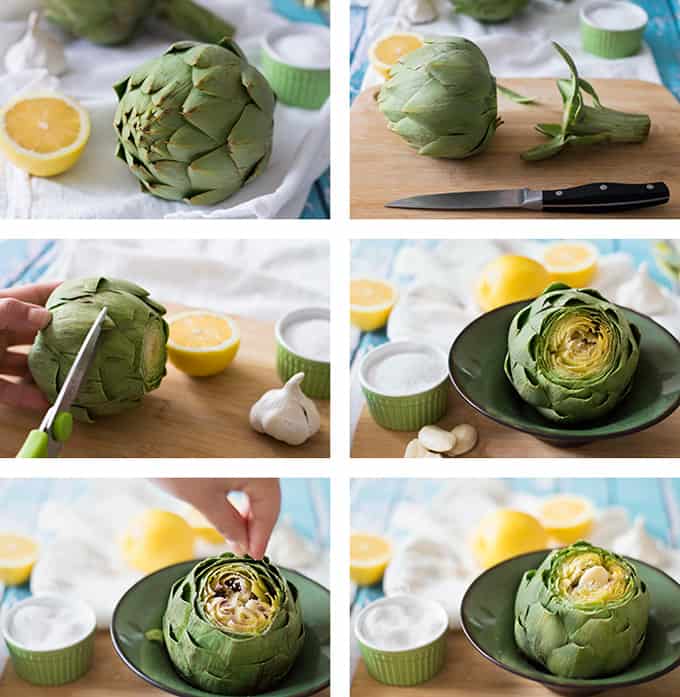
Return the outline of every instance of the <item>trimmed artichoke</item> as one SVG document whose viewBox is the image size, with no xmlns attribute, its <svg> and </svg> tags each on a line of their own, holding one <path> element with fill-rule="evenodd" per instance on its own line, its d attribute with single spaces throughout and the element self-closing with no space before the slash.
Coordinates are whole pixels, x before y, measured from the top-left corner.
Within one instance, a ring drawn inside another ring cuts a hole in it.
<svg viewBox="0 0 680 697">
<path fill-rule="evenodd" d="M 170 23 L 183 34 L 187 34 L 197 40 L 214 43 L 233 36 L 235 31 L 233 26 L 191 0 L 43 0 L 47 18 L 68 32 L 97 44 L 112 45 L 127 43 L 139 32 L 147 20 L 155 15 Z"/>
<path fill-rule="evenodd" d="M 172 589 L 163 621 L 163 638 L 172 663 L 183 678 L 193 686 L 213 693 L 227 695 L 257 694 L 268 691 L 281 681 L 291 669 L 304 643 L 305 633 L 296 589 L 266 557 L 260 561 L 227 553 L 217 557 L 209 558 L 197 564 L 189 574 L 175 583 Z"/>
<path fill-rule="evenodd" d="M 163 318 L 165 308 L 151 299 L 147 291 L 129 282 L 99 277 L 65 282 L 52 293 L 46 304 L 52 315 L 51 324 L 37 335 L 28 357 L 30 371 L 35 381 L 50 402 L 54 402 L 86 336 L 102 308 L 107 307 L 107 315 L 98 343 L 96 355 L 71 411 L 78 420 L 91 422 L 97 417 L 116 414 L 137 406 L 147 392 L 157 389 L 166 373 L 168 326 Z"/>
<path fill-rule="evenodd" d="M 562 283 L 555 283 L 548 287 L 543 294 L 515 315 L 510 325 L 505 371 L 508 378 L 524 401 L 532 405 L 547 419 L 565 424 L 590 421 L 606 415 L 620 403 L 630 391 L 639 360 L 641 336 L 637 327 L 628 321 L 620 308 L 610 303 L 594 289 L 575 290 Z"/>
<path fill-rule="evenodd" d="M 387 119 L 390 129 L 399 135 L 421 155 L 440 158 L 463 159 L 483 152 L 488 146 L 501 122 L 498 117 L 496 80 L 491 73 L 488 62 L 482 51 L 472 42 L 463 38 L 431 38 L 420 48 L 406 55 L 391 69 L 390 78 L 383 86 L 378 97 L 379 108 Z"/>
<path fill-rule="evenodd" d="M 458 13 L 470 16 L 482 22 L 501 22 L 509 20 L 525 8 L 528 4 L 529 0 L 450 0 Z"/>
<path fill-rule="evenodd" d="M 143 190 L 164 199 L 199 205 L 213 205 L 226 199 L 262 173 L 268 165 L 272 150 L 275 96 L 265 78 L 252 66 L 234 42 L 226 39 L 217 45 L 181 42 L 174 45 L 160 58 L 148 62 L 114 87 L 120 100 L 114 124 L 118 139 L 117 155 L 127 163 L 132 173 L 140 180 Z"/>
<path fill-rule="evenodd" d="M 634 565 L 615 554 L 582 541 L 569 547 L 552 552 L 538 568 L 525 573 L 518 589 L 515 604 L 515 640 L 521 651 L 532 660 L 542 665 L 552 674 L 566 678 L 585 679 L 609 676 L 621 672 L 637 658 L 644 644 L 649 616 L 649 594 Z"/>
</svg>

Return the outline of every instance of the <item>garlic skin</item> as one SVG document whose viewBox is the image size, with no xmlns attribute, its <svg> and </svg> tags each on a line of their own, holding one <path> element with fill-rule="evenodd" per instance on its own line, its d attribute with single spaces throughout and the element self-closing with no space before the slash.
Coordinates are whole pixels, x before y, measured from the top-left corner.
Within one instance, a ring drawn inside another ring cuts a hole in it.
<svg viewBox="0 0 680 697">
<path fill-rule="evenodd" d="M 61 75 L 65 72 L 67 67 L 64 48 L 60 42 L 39 26 L 42 13 L 38 11 L 34 11 L 29 15 L 27 33 L 7 51 L 5 58 L 5 66 L 8 73 L 17 73 L 24 70 L 41 69 L 47 70 L 50 75 L 57 76 Z"/>
<path fill-rule="evenodd" d="M 430 23 L 438 19 L 439 15 L 437 10 L 432 0 L 401 0 L 397 13 L 398 17 L 405 19 L 412 24 L 423 24 Z"/>
<path fill-rule="evenodd" d="M 320 418 L 319 413 L 313 401 L 304 394 L 301 389 L 301 384 L 304 379 L 304 373 L 298 373 L 291 378 L 283 388 L 271 390 L 265 393 L 252 408 L 250 414 L 250 425 L 256 431 L 267 435 L 293 446 L 301 445 L 314 435 L 320 430 Z"/>
</svg>

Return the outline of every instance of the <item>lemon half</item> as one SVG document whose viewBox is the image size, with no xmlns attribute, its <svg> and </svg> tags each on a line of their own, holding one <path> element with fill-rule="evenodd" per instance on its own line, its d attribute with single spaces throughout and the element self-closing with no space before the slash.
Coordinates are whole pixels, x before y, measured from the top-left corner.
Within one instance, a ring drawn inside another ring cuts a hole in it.
<svg viewBox="0 0 680 697">
<path fill-rule="evenodd" d="M 570 545 L 582 539 L 587 539 L 592 531 L 594 525 L 595 511 L 593 506 L 589 500 L 582 497 L 571 495 L 556 495 L 543 501 L 538 512 L 538 518 L 550 536 L 564 545 Z"/>
<path fill-rule="evenodd" d="M 22 585 L 28 581 L 38 557 L 38 544 L 31 538 L 24 536 L 12 534 L 0 534 L 0 581 L 8 586 L 17 586 Z"/>
<path fill-rule="evenodd" d="M 389 78 L 390 69 L 404 56 L 413 51 L 423 46 L 424 40 L 422 35 L 416 33 L 404 32 L 391 34 L 378 39 L 372 44 L 369 50 L 369 59 L 374 69 L 385 78 Z"/>
<path fill-rule="evenodd" d="M 595 278 L 598 268 L 599 253 L 596 247 L 588 243 L 582 242 L 556 242 L 546 246 L 543 251 L 543 264 L 551 277 L 551 281 L 565 283 L 574 288 L 580 288 L 587 287 Z"/>
<path fill-rule="evenodd" d="M 42 92 L 17 97 L 0 110 L 0 149 L 10 162 L 33 175 L 41 177 L 51 177 L 62 173 L 72 168 L 80 158 L 90 137 L 91 127 L 89 115 L 77 102 L 56 92 Z"/>
<path fill-rule="evenodd" d="M 170 360 L 177 369 L 191 376 L 202 377 L 215 375 L 222 372 L 235 358 L 240 346 L 240 330 L 235 321 L 227 316 L 206 311 L 190 311 L 168 318 L 170 332 L 167 349 Z"/>
<path fill-rule="evenodd" d="M 351 280 L 350 289 L 350 316 L 352 324 L 364 331 L 374 331 L 385 326 L 398 297 L 398 292 L 395 286 L 382 279 L 368 278 L 356 278 Z"/>
<path fill-rule="evenodd" d="M 366 533 L 352 533 L 350 540 L 350 578 L 357 584 L 363 586 L 373 585 L 381 580 L 392 557 L 392 547 L 390 541 L 383 537 Z"/>
</svg>

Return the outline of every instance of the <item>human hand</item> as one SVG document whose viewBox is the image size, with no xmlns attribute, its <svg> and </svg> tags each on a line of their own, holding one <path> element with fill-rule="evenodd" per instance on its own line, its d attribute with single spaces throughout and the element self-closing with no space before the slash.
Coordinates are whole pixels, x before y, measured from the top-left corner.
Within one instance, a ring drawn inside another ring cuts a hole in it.
<svg viewBox="0 0 680 697">
<path fill-rule="evenodd" d="M 163 489 L 193 506 L 204 515 L 227 540 L 236 545 L 239 551 L 248 553 L 257 560 L 264 556 L 272 532 L 280 513 L 281 497 L 279 479 L 235 478 L 233 479 L 156 479 L 156 483 Z M 242 492 L 248 497 L 248 509 L 242 513 L 226 498 L 230 492 Z"/>
<path fill-rule="evenodd" d="M 0 378 L 0 402 L 10 406 L 45 411 L 50 407 L 49 402 L 32 382 L 26 354 L 11 350 L 12 347 L 32 344 L 38 331 L 48 326 L 51 320 L 51 313 L 43 307 L 49 296 L 58 284 L 36 284 L 0 290 L 0 376 L 21 378 L 17 381 Z"/>
</svg>

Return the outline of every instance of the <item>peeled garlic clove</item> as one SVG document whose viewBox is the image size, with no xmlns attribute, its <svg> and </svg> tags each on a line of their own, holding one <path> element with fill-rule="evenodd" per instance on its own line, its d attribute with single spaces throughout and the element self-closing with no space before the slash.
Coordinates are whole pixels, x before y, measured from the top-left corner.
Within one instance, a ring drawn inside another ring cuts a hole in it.
<svg viewBox="0 0 680 697">
<path fill-rule="evenodd" d="M 405 450 L 404 454 L 404 458 L 414 458 L 425 457 L 427 452 L 426 448 L 422 445 L 418 439 L 412 439 L 408 444 Z"/>
<path fill-rule="evenodd" d="M 426 454 L 422 457 L 429 458 L 442 458 L 443 456 L 439 453 L 433 452 L 426 450 Z"/>
<path fill-rule="evenodd" d="M 437 426 L 430 425 L 422 428 L 418 434 L 418 440 L 427 450 L 438 453 L 445 453 L 450 451 L 456 447 L 456 436 L 453 432 L 447 431 Z"/>
<path fill-rule="evenodd" d="M 455 445 L 447 454 L 452 457 L 461 456 L 471 451 L 476 446 L 478 439 L 478 434 L 477 430 L 474 426 L 467 424 L 462 424 L 454 428 L 451 432 L 455 439 Z"/>
</svg>

